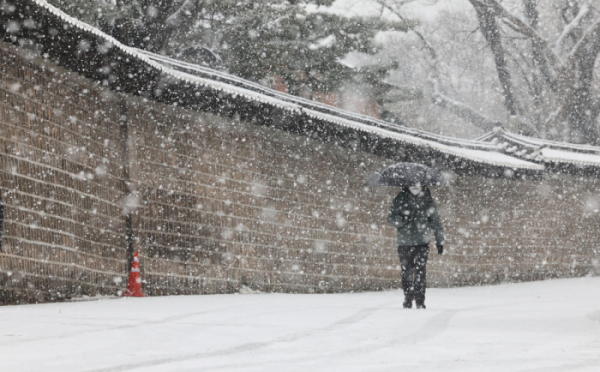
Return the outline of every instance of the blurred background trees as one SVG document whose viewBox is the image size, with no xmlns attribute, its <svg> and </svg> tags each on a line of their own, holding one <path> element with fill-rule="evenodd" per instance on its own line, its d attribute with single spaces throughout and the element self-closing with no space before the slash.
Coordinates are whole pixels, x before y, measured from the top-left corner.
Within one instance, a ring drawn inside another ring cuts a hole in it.
<svg viewBox="0 0 600 372">
<path fill-rule="evenodd" d="M 487 131 L 497 124 L 501 124 L 513 131 L 537 137 L 580 143 L 599 144 L 598 117 L 600 113 L 600 102 L 597 61 L 600 50 L 600 14 L 597 2 L 586 0 L 468 0 L 443 1 L 374 0 L 387 11 L 387 16 L 403 20 L 406 14 L 415 14 L 415 3 L 426 4 L 435 15 L 415 29 L 412 38 L 399 37 L 403 41 L 389 44 L 405 44 L 399 50 L 386 53 L 387 58 L 405 60 L 407 55 L 419 61 L 420 71 L 415 72 L 413 64 L 399 63 L 401 74 L 407 75 L 406 69 L 413 72 L 414 86 L 420 87 L 422 94 L 415 97 L 424 97 L 445 111 L 453 113 L 477 132 Z M 422 102 L 424 108 L 431 104 Z"/>
<path fill-rule="evenodd" d="M 324 93 L 353 89 L 377 102 L 379 112 L 384 119 L 446 135 L 474 138 L 499 125 L 521 134 L 569 142 L 599 144 L 600 89 L 596 61 L 600 52 L 600 3 L 589 0 L 217 0 L 50 0 L 56 5 L 74 16 L 95 25 L 127 45 L 225 70 L 230 73 L 275 87 L 281 83 L 289 93 L 317 99 L 313 92 Z"/>
<path fill-rule="evenodd" d="M 383 46 L 375 42 L 375 36 L 381 31 L 406 32 L 414 23 L 407 20 L 390 20 L 379 17 L 345 16 L 326 11 L 333 0 L 120 0 L 50 0 L 53 4 L 74 16 L 98 27 L 126 45 L 222 69 L 241 77 L 260 82 L 267 82 L 279 79 L 288 93 L 310 97 L 313 91 L 326 94 L 332 91 L 343 89 L 347 83 L 367 89 L 374 100 L 379 101 L 392 86 L 381 84 L 395 66 L 393 62 L 383 64 L 374 60 L 358 69 L 343 62 L 344 57 L 351 52 L 375 56 Z"/>
</svg>

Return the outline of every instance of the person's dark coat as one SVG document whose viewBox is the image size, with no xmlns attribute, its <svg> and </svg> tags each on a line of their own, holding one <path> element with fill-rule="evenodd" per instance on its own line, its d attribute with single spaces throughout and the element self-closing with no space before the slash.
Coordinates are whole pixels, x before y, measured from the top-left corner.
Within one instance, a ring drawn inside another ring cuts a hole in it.
<svg viewBox="0 0 600 372">
<path fill-rule="evenodd" d="M 414 195 L 406 187 L 397 195 L 392 204 L 387 220 L 391 225 L 397 228 L 397 242 L 398 246 L 409 246 L 426 245 L 430 243 L 431 239 L 431 232 L 433 231 L 438 246 L 444 244 L 444 238 L 443 229 L 437 209 L 436 205 L 428 188 L 423 186 L 421 193 Z"/>
</svg>

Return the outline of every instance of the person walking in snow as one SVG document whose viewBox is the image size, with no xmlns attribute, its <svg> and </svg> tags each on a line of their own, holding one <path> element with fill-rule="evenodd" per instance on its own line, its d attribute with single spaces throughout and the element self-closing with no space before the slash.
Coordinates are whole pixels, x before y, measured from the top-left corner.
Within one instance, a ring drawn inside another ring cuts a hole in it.
<svg viewBox="0 0 600 372">
<path fill-rule="evenodd" d="M 410 187 L 404 187 L 400 193 L 396 196 L 391 206 L 387 221 L 397 229 L 397 236 L 398 252 L 402 269 L 402 284 L 405 297 L 403 304 L 403 308 L 412 308 L 412 302 L 415 301 L 417 309 L 425 309 L 426 275 L 426 267 L 432 230 L 435 236 L 438 255 L 442 255 L 444 240 L 443 227 L 435 203 L 427 186 L 422 187 L 418 184 Z"/>
</svg>

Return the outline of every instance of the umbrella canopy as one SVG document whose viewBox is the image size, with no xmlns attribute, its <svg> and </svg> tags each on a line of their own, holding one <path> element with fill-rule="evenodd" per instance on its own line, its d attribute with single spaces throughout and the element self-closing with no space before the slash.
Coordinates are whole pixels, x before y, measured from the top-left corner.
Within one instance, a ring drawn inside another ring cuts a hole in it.
<svg viewBox="0 0 600 372">
<path fill-rule="evenodd" d="M 418 184 L 422 186 L 439 186 L 447 183 L 443 176 L 436 170 L 422 164 L 412 163 L 399 163 L 387 167 L 380 170 L 369 178 L 365 184 L 367 186 L 389 186 L 410 187 Z"/>
</svg>

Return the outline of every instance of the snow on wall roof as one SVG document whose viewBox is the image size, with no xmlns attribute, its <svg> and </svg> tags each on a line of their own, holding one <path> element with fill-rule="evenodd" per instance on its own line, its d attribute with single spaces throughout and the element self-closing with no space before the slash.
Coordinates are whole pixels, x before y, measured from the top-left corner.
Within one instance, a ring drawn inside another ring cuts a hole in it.
<svg viewBox="0 0 600 372">
<path fill-rule="evenodd" d="M 504 129 L 498 129 L 483 136 L 478 139 L 496 145 L 498 149 L 510 154 L 533 161 L 542 163 L 563 164 L 569 164 L 579 166 L 584 166 L 600 167 L 600 148 L 595 146 L 578 144 L 573 144 L 534 138 L 512 133 Z"/>
<path fill-rule="evenodd" d="M 544 148 L 540 150 L 543 158 L 550 162 L 561 163 L 568 163 L 592 166 L 600 166 L 600 154 L 594 154 L 574 152 L 562 150 L 553 149 L 549 148 Z"/>
<path fill-rule="evenodd" d="M 82 31 L 94 35 L 148 66 L 179 81 L 213 89 L 234 96 L 241 96 L 252 101 L 276 107 L 293 113 L 302 114 L 325 122 L 376 135 L 376 136 L 431 149 L 442 153 L 485 165 L 528 170 L 544 170 L 542 165 L 502 153 L 494 144 L 480 141 L 471 141 L 441 136 L 411 128 L 400 126 L 359 114 L 354 113 L 331 106 L 287 94 L 267 88 L 258 84 L 229 74 L 165 57 L 124 45 L 109 35 L 90 25 L 73 18 L 44 0 L 24 0 L 44 9 L 52 15 Z"/>
<path fill-rule="evenodd" d="M 600 154 L 600 148 L 595 146 L 582 144 L 574 144 L 563 142 L 554 141 L 535 138 L 512 133 L 508 131 L 504 131 L 503 135 L 507 138 L 510 138 L 528 144 L 541 147 L 546 147 L 559 148 L 568 151 L 578 151 L 583 152 L 596 153 Z"/>
</svg>

